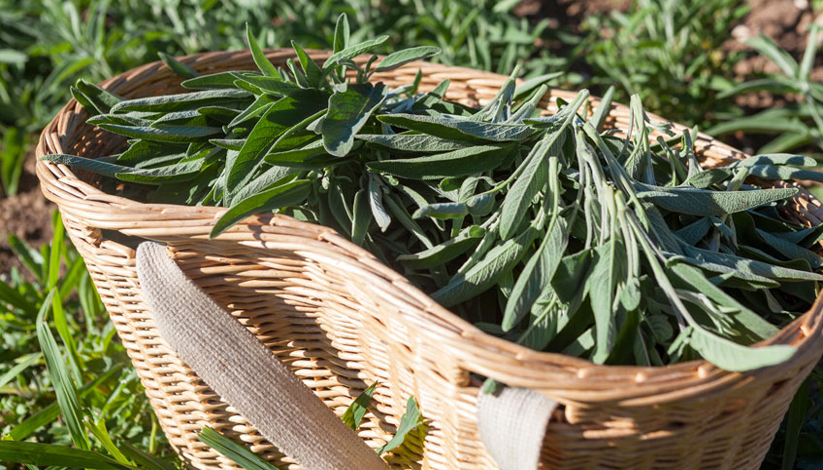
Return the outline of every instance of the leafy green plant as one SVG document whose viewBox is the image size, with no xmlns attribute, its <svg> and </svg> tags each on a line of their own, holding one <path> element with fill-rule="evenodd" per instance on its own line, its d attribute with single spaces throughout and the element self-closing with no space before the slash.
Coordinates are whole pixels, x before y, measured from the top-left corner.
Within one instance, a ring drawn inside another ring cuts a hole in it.
<svg viewBox="0 0 823 470">
<path fill-rule="evenodd" d="M 732 85 L 734 65 L 742 58 L 742 54 L 725 52 L 721 46 L 728 38 L 732 25 L 749 11 L 746 3 L 735 0 L 714 0 L 698 2 L 682 2 L 675 0 L 640 0 L 633 3 L 628 12 L 613 11 L 608 16 L 596 15 L 585 18 L 582 23 L 585 34 L 576 54 L 580 60 L 594 69 L 594 74 L 586 83 L 591 86 L 606 85 L 619 85 L 617 100 L 624 101 L 632 94 L 639 94 L 648 109 L 676 122 L 704 127 L 715 119 L 714 114 L 728 111 L 728 105 L 719 99 L 718 94 Z"/>
<path fill-rule="evenodd" d="M 82 468 L 128 468 L 132 465 L 154 469 L 171 470 L 173 461 L 138 379 L 122 346 L 114 340 L 115 332 L 78 253 L 65 244 L 64 233 L 59 217 L 54 217 L 55 234 L 51 243 L 35 250 L 12 235 L 8 241 L 31 276 L 27 278 L 15 268 L 0 280 L 0 433 L 0 467 L 6 462 L 18 462 L 33 465 L 76 465 Z"/>
<path fill-rule="evenodd" d="M 744 82 L 725 91 L 718 97 L 727 98 L 753 92 L 764 91 L 777 95 L 802 97 L 803 102 L 787 102 L 784 106 L 769 108 L 751 116 L 740 117 L 718 124 L 708 131 L 714 135 L 723 135 L 734 132 L 739 132 L 777 135 L 773 139 L 766 143 L 759 150 L 763 152 L 783 152 L 811 146 L 823 151 L 823 84 L 816 83 L 809 78 L 817 53 L 820 26 L 812 25 L 810 32 L 807 47 L 800 63 L 776 45 L 773 40 L 763 35 L 745 42 L 780 68 L 780 73 Z"/>
<path fill-rule="evenodd" d="M 5 134 L 3 138 L 3 145 L 0 149 L 0 182 L 6 195 L 10 196 L 17 193 L 20 177 L 22 173 L 24 161 L 27 154 L 26 139 L 26 135 L 22 133 L 16 128 L 11 128 Z"/>
<path fill-rule="evenodd" d="M 315 64 L 295 42 L 297 60 L 278 70 L 267 60 L 249 31 L 246 37 L 260 72 L 226 72 L 190 78 L 183 83 L 192 93 L 125 100 L 81 81 L 72 93 L 94 115 L 88 122 L 134 140 L 121 154 L 93 160 L 71 155 L 52 155 L 43 158 L 101 174 L 113 185 L 126 182 L 123 195 L 170 203 L 229 207 L 211 230 L 216 237 L 249 215 L 273 210 L 337 229 L 403 273 L 440 303 L 496 334 L 531 347 L 585 357 L 598 363 L 660 365 L 700 356 L 727 370 L 748 370 L 783 362 L 795 352 L 791 346 L 772 346 L 754 349 L 743 346 L 775 334 L 778 326 L 804 312 L 814 299 L 822 258 L 810 248 L 820 239 L 820 226 L 806 229 L 784 220 L 776 209 L 798 190 L 790 188 L 762 189 L 743 184 L 750 175 L 769 180 L 822 179 L 808 169 L 815 160 L 795 155 L 764 155 L 723 167 L 703 171 L 694 156 L 690 133 L 685 133 L 677 151 L 662 139 L 652 146 L 648 139 L 653 131 L 668 132 L 667 126 L 649 121 L 637 96 L 631 97 L 632 125 L 627 138 L 597 132 L 605 113 L 598 111 L 588 123 L 577 114 L 589 98 L 585 91 L 553 117 L 537 117 L 537 104 L 547 89 L 537 81 L 517 90 L 513 74 L 491 102 L 477 110 L 443 100 L 448 80 L 429 93 L 418 93 L 416 82 L 394 89 L 370 81 L 371 74 L 437 53 L 436 48 L 418 47 L 356 62 L 352 59 L 387 41 L 386 35 L 352 44 L 347 18 L 341 15 L 335 35 L 334 54 L 322 64 Z"/>
</svg>

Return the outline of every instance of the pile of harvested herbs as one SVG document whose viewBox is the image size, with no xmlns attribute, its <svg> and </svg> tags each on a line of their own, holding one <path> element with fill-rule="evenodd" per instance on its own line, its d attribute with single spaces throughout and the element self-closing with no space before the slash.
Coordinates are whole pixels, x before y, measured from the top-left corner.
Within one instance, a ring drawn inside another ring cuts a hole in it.
<svg viewBox="0 0 823 470">
<path fill-rule="evenodd" d="M 201 76 L 181 63 L 165 57 L 190 93 L 125 100 L 86 82 L 78 82 L 72 94 L 93 116 L 87 122 L 130 139 L 122 154 L 92 160 L 70 155 L 51 155 L 43 158 L 97 173 L 110 189 L 125 182 L 126 194 L 153 202 L 228 207 L 211 234 L 215 237 L 248 215 L 273 211 L 334 228 L 400 272 L 439 303 L 487 331 L 537 350 L 559 352 L 607 364 L 662 365 L 702 357 L 727 370 L 746 370 L 782 362 L 796 351 L 791 346 L 745 347 L 777 332 L 779 328 L 807 310 L 817 295 L 822 259 L 817 250 L 823 227 L 804 227 L 783 218 L 781 208 L 798 190 L 793 188 L 762 189 L 749 184 L 752 176 L 761 180 L 817 179 L 813 159 L 795 155 L 761 155 L 720 168 L 702 169 L 694 155 L 691 134 L 652 141 L 651 132 L 668 133 L 667 125 L 649 121 L 636 96 L 631 103 L 632 124 L 625 134 L 600 131 L 610 102 L 608 96 L 587 121 L 588 92 L 583 91 L 551 117 L 542 117 L 538 105 L 547 88 L 537 80 L 517 88 L 511 77 L 491 102 L 477 109 L 444 100 L 448 79 L 426 94 L 417 90 L 421 78 L 396 89 L 369 80 L 373 75 L 437 53 L 437 47 L 417 47 L 360 63 L 353 60 L 385 41 L 387 36 L 350 45 L 347 20 L 339 19 L 332 56 L 319 66 L 295 43 L 296 61 L 275 69 L 249 34 L 249 46 L 260 72 L 234 71 Z"/>
</svg>

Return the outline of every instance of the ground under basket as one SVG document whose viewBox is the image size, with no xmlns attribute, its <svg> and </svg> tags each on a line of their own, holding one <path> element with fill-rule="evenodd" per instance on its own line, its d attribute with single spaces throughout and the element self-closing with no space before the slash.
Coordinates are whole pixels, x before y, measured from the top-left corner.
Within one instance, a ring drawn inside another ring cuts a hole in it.
<svg viewBox="0 0 823 470">
<path fill-rule="evenodd" d="M 424 438 L 410 441 L 387 459 L 397 468 L 484 470 L 497 468 L 482 445 L 477 432 L 476 403 L 481 377 L 489 376 L 511 386 L 531 388 L 562 404 L 553 416 L 542 448 L 542 466 L 553 469 L 758 469 L 797 388 L 823 353 L 821 299 L 811 310 L 767 342 L 797 345 L 799 351 L 788 363 L 744 373 L 725 372 L 702 360 L 657 368 L 601 366 L 558 354 L 538 353 L 486 334 L 439 306 L 396 273 L 330 229 L 281 216 L 253 216 L 212 241 L 207 234 L 224 209 L 141 203 L 98 190 L 90 177 L 54 163 L 38 162 L 37 171 L 45 196 L 59 206 L 69 236 L 82 255 L 170 443 L 190 466 L 200 469 L 233 469 L 238 467 L 197 439 L 198 430 L 209 425 L 279 465 L 291 462 L 234 412 L 172 352 L 156 329 L 136 276 L 134 246 L 144 238 L 166 243 L 182 270 L 272 350 L 338 415 L 372 382 L 380 382 L 359 434 L 371 447 L 381 446 L 393 433 L 410 395 L 416 396 L 429 429 Z M 123 146 L 125 141 L 84 123 L 89 115 L 72 99 L 42 133 L 36 154 L 67 153 L 93 158 L 110 155 Z M 479 105 L 491 98 L 507 77 L 468 69 L 419 62 L 374 77 L 391 85 L 407 84 L 422 69 L 421 89 L 431 89 L 444 78 L 451 79 L 448 98 Z M 183 91 L 178 77 L 161 63 L 152 63 L 108 80 L 101 85 L 119 95 L 130 98 Z M 221 52 L 190 56 L 180 60 L 202 73 L 255 68 L 248 52 Z M 702 134 L 696 141 L 696 152 L 710 165 L 747 156 Z M 796 199 L 796 217 L 819 224 L 823 215 L 819 202 L 804 193 Z M 625 106 L 614 105 L 605 126 L 627 129 L 629 112 Z M 568 99 L 575 94 L 552 89 L 541 102 L 547 113 L 555 112 L 557 97 Z M 292 51 L 278 50 L 267 53 L 274 64 L 283 64 Z M 313 51 L 312 57 L 322 61 L 329 53 Z"/>
</svg>

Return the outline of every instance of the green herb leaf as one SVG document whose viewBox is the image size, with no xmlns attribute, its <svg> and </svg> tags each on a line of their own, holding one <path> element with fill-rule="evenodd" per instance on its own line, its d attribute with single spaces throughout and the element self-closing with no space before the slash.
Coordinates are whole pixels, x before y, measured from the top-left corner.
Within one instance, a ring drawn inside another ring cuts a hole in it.
<svg viewBox="0 0 823 470">
<path fill-rule="evenodd" d="M 493 248 L 475 265 L 470 268 L 465 274 L 458 274 L 453 277 L 446 286 L 432 294 L 431 298 L 447 308 L 465 301 L 487 290 L 498 282 L 501 276 L 510 271 L 522 258 L 526 254 L 526 249 L 539 234 L 534 227 L 530 227 L 517 237 L 509 240 L 504 243 Z"/>
<path fill-rule="evenodd" d="M 274 144 L 277 138 L 293 126 L 322 109 L 325 105 L 322 94 L 312 90 L 306 90 L 280 99 L 267 110 L 254 127 L 236 158 L 230 165 L 227 161 L 227 171 L 226 188 L 230 199 L 243 186 L 251 180 L 263 157 Z"/>
<path fill-rule="evenodd" d="M 414 269 L 426 269 L 443 265 L 472 249 L 478 244 L 485 234 L 484 230 L 478 226 L 471 226 L 464 229 L 455 237 L 450 239 L 445 242 L 417 253 L 397 256 L 397 260 L 403 263 L 403 265 Z"/>
<path fill-rule="evenodd" d="M 440 179 L 448 177 L 458 177 L 481 173 L 494 169 L 503 164 L 507 157 L 513 150 L 512 146 L 488 145 L 479 145 L 430 156 L 407 159 L 394 159 L 367 163 L 369 170 L 387 173 L 404 178 L 421 180 Z"/>
<path fill-rule="evenodd" d="M 402 50 L 390 54 L 383 59 L 374 70 L 376 72 L 385 72 L 399 67 L 413 61 L 420 60 L 439 54 L 442 49 L 432 46 L 421 46 Z"/>
<path fill-rule="evenodd" d="M 342 89 L 337 89 L 329 99 L 327 113 L 322 119 L 320 126 L 324 146 L 329 154 L 340 157 L 346 156 L 353 149 L 355 135 L 364 126 L 374 110 L 378 108 L 385 98 L 386 94 L 386 87 L 381 83 L 376 85 L 366 84 L 349 84 Z"/>
<path fill-rule="evenodd" d="M 386 124 L 424 133 L 445 139 L 456 140 L 503 142 L 512 141 L 520 141 L 531 135 L 534 131 L 531 126 L 520 124 L 510 124 L 481 122 L 466 118 L 450 115 L 431 116 L 407 114 L 378 115 L 379 120 Z"/>
<path fill-rule="evenodd" d="M 246 28 L 246 35 L 248 46 L 252 54 L 253 59 L 259 70 L 265 75 L 271 77 L 280 77 L 279 73 L 271 62 L 266 57 L 263 51 L 258 44 L 253 34 L 249 25 L 247 23 Z"/>
<path fill-rule="evenodd" d="M 767 203 L 784 200 L 797 194 L 798 190 L 794 188 L 765 189 L 744 191 L 713 191 L 683 187 L 672 188 L 647 185 L 640 183 L 634 183 L 638 191 L 637 196 L 666 210 L 679 213 L 702 216 L 712 215 L 717 216 L 739 212 L 760 206 Z"/>
<path fill-rule="evenodd" d="M 401 134 L 362 134 L 356 135 L 356 138 L 383 147 L 394 150 L 410 152 L 443 152 L 455 150 L 468 146 L 466 142 L 452 141 L 424 134 L 408 133 Z"/>
<path fill-rule="evenodd" d="M 257 214 L 287 206 L 299 204 L 307 198 L 311 190 L 310 181 L 306 180 L 294 180 L 237 201 L 228 211 L 227 210 L 215 224 L 210 234 L 210 238 L 216 237 L 250 215 Z"/>
<path fill-rule="evenodd" d="M 760 347 L 747 347 L 733 342 L 710 332 L 696 325 L 692 325 L 693 329 L 688 343 L 707 360 L 720 368 L 731 371 L 747 371 L 779 364 L 785 362 L 795 354 L 797 348 L 787 345 L 775 345 Z"/>
<path fill-rule="evenodd" d="M 121 101 L 111 108 L 111 113 L 121 113 L 131 111 L 160 112 L 166 112 L 188 110 L 204 106 L 230 104 L 239 100 L 252 98 L 251 94 L 244 90 L 228 89 L 215 89 L 181 94 L 163 95 Z"/>
<path fill-rule="evenodd" d="M 406 437 L 409 433 L 423 424 L 423 418 L 418 408 L 417 403 L 413 396 L 408 399 L 405 412 L 401 419 L 398 428 L 391 440 L 377 450 L 377 454 L 381 455 L 394 449 L 402 445 Z"/>
<path fill-rule="evenodd" d="M 531 309 L 537 299 L 548 285 L 550 288 L 550 281 L 554 276 L 568 242 L 567 228 L 563 219 L 557 219 L 550 228 L 549 233 L 545 236 L 538 249 L 523 269 L 514 286 L 506 306 L 501 326 L 504 331 L 508 331 L 521 321 Z"/>
<path fill-rule="evenodd" d="M 371 402 L 373 394 L 377 385 L 377 381 L 363 391 L 352 403 L 345 411 L 342 417 L 343 422 L 352 429 L 356 431 L 359 427 L 360 423 L 368 410 L 369 403 Z"/>
<path fill-rule="evenodd" d="M 194 78 L 199 75 L 196 71 L 189 66 L 185 64 L 180 62 L 173 57 L 166 54 L 162 52 L 157 52 L 160 58 L 168 68 L 172 70 L 176 74 L 181 77 L 186 78 Z"/>
<path fill-rule="evenodd" d="M 523 164 L 525 169 L 512 185 L 503 202 L 500 210 L 501 214 L 499 230 L 502 239 L 508 239 L 518 227 L 525 216 L 528 209 L 532 204 L 533 199 L 546 185 L 548 174 L 548 154 L 552 142 L 556 140 L 556 135 L 549 135 L 534 147 L 527 159 Z"/>
<path fill-rule="evenodd" d="M 323 70 L 327 70 L 341 62 L 348 59 L 352 59 L 378 46 L 388 40 L 390 36 L 382 35 L 374 39 L 365 41 L 352 46 L 347 47 L 340 51 L 335 53 L 330 57 L 326 61 L 323 65 Z"/>
<path fill-rule="evenodd" d="M 203 90 L 227 88 L 234 88 L 234 81 L 237 79 L 233 73 L 228 71 L 226 72 L 221 72 L 205 75 L 201 75 L 184 81 L 180 84 L 186 88 L 196 90 Z"/>
</svg>

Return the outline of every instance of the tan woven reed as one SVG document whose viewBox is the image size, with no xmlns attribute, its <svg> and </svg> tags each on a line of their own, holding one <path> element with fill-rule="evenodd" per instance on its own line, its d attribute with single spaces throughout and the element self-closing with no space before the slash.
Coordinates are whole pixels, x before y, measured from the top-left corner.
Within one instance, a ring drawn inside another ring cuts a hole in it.
<svg viewBox="0 0 823 470">
<path fill-rule="evenodd" d="M 280 216 L 251 217 L 214 241 L 208 239 L 209 228 L 225 209 L 142 203 L 104 193 L 63 165 L 38 162 L 37 171 L 45 196 L 59 206 L 71 239 L 80 251 L 171 444 L 192 467 L 206 470 L 238 468 L 195 438 L 198 431 L 207 424 L 247 444 L 254 451 L 279 464 L 282 456 L 189 370 L 159 337 L 141 293 L 135 270 L 134 246 L 142 237 L 167 243 L 183 270 L 254 333 L 339 415 L 368 384 L 379 382 L 373 406 L 359 433 L 373 447 L 381 445 L 395 429 L 410 394 L 416 396 L 429 428 L 424 440 L 415 439 L 389 458 L 396 468 L 488 470 L 497 468 L 478 439 L 475 415 L 479 376 L 490 376 L 512 386 L 532 388 L 562 403 L 547 432 L 542 455 L 544 469 L 757 469 L 796 390 L 821 355 L 823 320 L 821 300 L 806 314 L 766 342 L 795 344 L 800 351 L 786 364 L 746 373 L 729 373 L 701 360 L 658 368 L 596 366 L 587 361 L 555 354 L 538 353 L 485 334 L 439 306 L 397 274 L 330 229 Z M 125 141 L 84 124 L 88 116 L 73 99 L 43 131 L 36 154 L 69 153 L 92 157 L 113 154 Z M 393 86 L 410 82 L 419 68 L 423 73 L 422 89 L 430 89 L 443 78 L 451 78 L 448 98 L 475 105 L 491 98 L 506 77 L 452 66 L 416 63 L 376 77 Z M 178 78 L 160 63 L 152 63 L 106 81 L 103 87 L 128 98 L 181 91 Z M 219 52 L 186 57 L 183 62 L 202 72 L 255 68 L 247 52 Z M 710 164 L 746 157 L 742 153 L 701 134 L 695 149 Z M 817 224 L 823 217 L 819 202 L 805 195 L 798 198 L 798 216 Z M 628 123 L 628 108 L 616 104 L 606 125 L 625 129 Z M 552 90 L 542 103 L 552 113 L 556 97 L 570 98 L 574 93 Z M 281 65 L 292 53 L 280 50 L 268 53 L 272 61 Z M 328 53 L 312 52 L 321 61 Z"/>
</svg>

